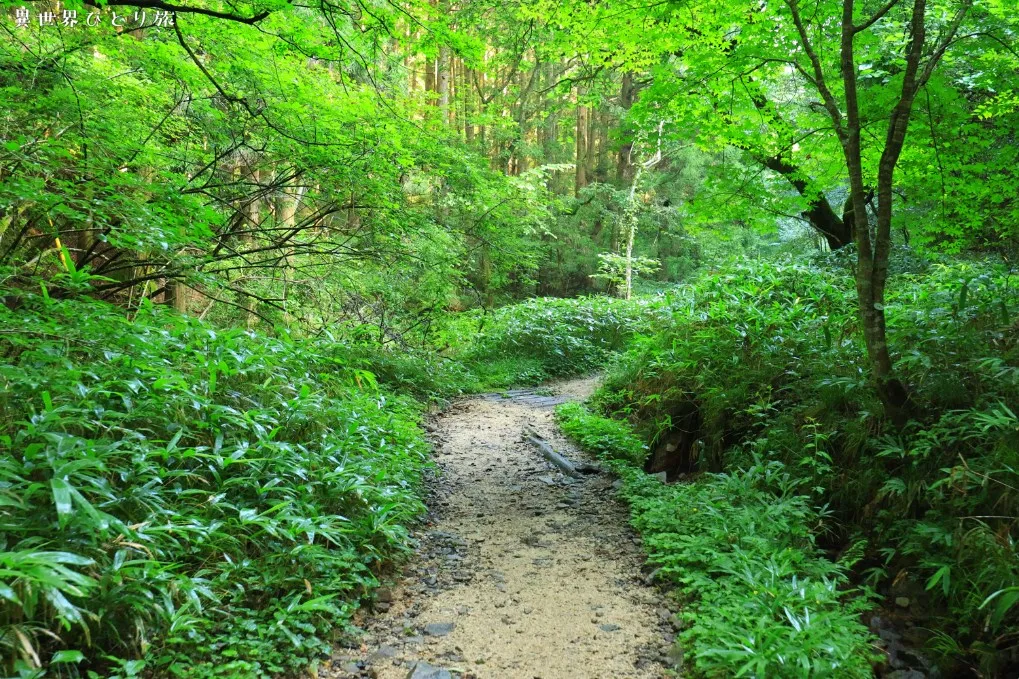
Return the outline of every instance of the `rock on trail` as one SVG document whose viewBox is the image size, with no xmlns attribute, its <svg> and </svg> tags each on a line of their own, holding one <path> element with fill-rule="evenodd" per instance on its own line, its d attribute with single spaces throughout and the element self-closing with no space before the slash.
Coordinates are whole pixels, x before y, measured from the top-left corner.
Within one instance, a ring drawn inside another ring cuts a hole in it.
<svg viewBox="0 0 1019 679">
<path fill-rule="evenodd" d="M 431 435 L 441 473 L 434 482 L 429 502 L 433 523 L 418 531 L 419 549 L 390 587 L 380 590 L 374 614 L 359 621 L 367 634 L 359 648 L 339 648 L 320 671 L 320 677 L 372 677 L 378 679 L 596 679 L 647 679 L 663 677 L 663 662 L 672 640 L 666 604 L 644 581 L 637 539 L 628 526 L 626 509 L 613 499 L 612 478 L 605 474 L 570 479 L 544 460 L 522 435 L 527 425 L 573 461 L 584 457 L 560 436 L 552 419 L 554 404 L 584 397 L 595 387 L 592 379 L 556 384 L 552 396 L 525 389 L 460 402 L 439 417 Z"/>
</svg>

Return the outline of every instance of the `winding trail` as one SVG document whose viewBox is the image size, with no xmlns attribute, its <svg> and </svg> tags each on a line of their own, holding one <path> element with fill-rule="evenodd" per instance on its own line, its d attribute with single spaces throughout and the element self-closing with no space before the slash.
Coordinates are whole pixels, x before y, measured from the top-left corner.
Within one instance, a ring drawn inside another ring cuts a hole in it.
<svg viewBox="0 0 1019 679">
<path fill-rule="evenodd" d="M 626 509 L 613 499 L 612 480 L 606 473 L 573 480 L 554 470 L 522 436 L 524 425 L 531 425 L 558 450 L 575 459 L 584 457 L 556 431 L 552 406 L 565 400 L 586 398 L 596 383 L 588 378 L 553 385 L 552 395 L 524 390 L 475 398 L 455 405 L 438 418 L 432 436 L 439 470 L 429 503 L 432 522 L 417 533 L 420 548 L 401 573 L 394 574 L 394 587 L 381 590 L 375 613 L 358 622 L 369 633 L 359 648 L 339 649 L 319 676 L 388 679 L 567 679 L 650 679 L 664 676 L 662 661 L 671 641 L 670 613 L 656 590 L 644 585 L 638 541 L 627 525 Z"/>
</svg>

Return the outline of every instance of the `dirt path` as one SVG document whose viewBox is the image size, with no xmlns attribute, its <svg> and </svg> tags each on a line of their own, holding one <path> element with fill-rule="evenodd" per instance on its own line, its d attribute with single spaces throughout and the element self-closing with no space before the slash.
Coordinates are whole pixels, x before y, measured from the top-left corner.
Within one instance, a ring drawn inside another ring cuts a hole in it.
<svg viewBox="0 0 1019 679">
<path fill-rule="evenodd" d="M 577 380 L 553 386 L 552 393 L 514 390 L 508 397 L 491 395 L 462 402 L 439 417 L 433 437 L 440 474 L 430 504 L 434 523 L 418 533 L 420 549 L 391 589 L 381 589 L 375 615 L 362 623 L 369 633 L 360 649 L 340 649 L 320 676 L 389 679 L 444 679 L 452 677 L 487 679 L 650 679 L 664 676 L 660 662 L 671 640 L 668 611 L 654 590 L 644 585 L 637 541 L 626 523 L 626 510 L 612 499 L 612 478 L 602 474 L 574 481 L 553 470 L 521 436 L 525 423 L 533 426 L 560 451 L 575 459 L 583 456 L 557 433 L 552 416 L 555 403 L 586 396 L 594 386 L 593 380 Z"/>
</svg>

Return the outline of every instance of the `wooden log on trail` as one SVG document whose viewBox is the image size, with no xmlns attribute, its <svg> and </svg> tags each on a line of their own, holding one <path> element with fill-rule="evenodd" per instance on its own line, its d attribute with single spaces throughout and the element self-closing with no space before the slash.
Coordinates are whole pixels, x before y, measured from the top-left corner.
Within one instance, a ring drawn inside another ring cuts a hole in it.
<svg viewBox="0 0 1019 679">
<path fill-rule="evenodd" d="M 532 430 L 525 429 L 525 438 L 536 447 L 544 458 L 561 470 L 564 474 L 574 477 L 580 477 L 581 475 L 572 462 L 567 459 L 563 456 L 554 451 L 549 443 Z"/>
<path fill-rule="evenodd" d="M 537 448 L 543 457 L 566 474 L 573 477 L 581 477 L 585 474 L 599 473 L 601 470 L 598 466 L 585 463 L 575 463 L 555 451 L 546 439 L 540 436 L 533 428 L 525 427 L 524 432 L 525 438 Z"/>
</svg>

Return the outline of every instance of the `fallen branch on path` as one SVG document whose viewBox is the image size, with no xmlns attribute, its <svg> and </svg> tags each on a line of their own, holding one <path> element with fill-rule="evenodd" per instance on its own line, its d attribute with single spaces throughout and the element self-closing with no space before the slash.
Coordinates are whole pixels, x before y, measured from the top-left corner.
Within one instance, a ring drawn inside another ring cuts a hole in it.
<svg viewBox="0 0 1019 679">
<path fill-rule="evenodd" d="M 581 477 L 585 474 L 594 474 L 602 471 L 598 466 L 582 462 L 574 463 L 554 450 L 548 441 L 529 426 L 524 427 L 524 437 L 537 448 L 543 457 L 566 474 L 573 477 Z"/>
</svg>

